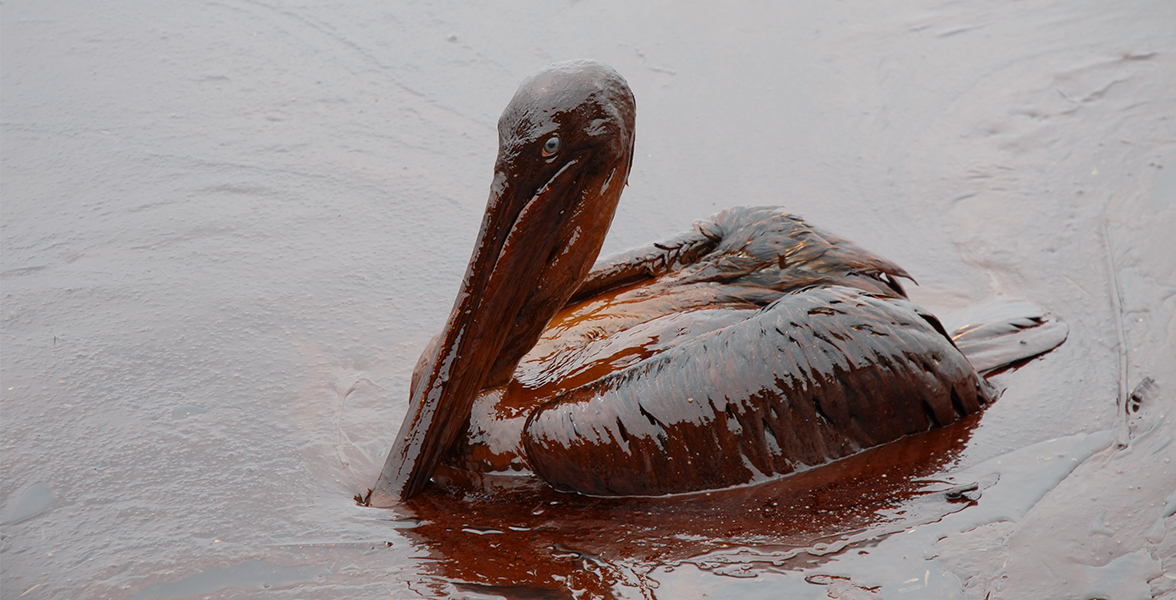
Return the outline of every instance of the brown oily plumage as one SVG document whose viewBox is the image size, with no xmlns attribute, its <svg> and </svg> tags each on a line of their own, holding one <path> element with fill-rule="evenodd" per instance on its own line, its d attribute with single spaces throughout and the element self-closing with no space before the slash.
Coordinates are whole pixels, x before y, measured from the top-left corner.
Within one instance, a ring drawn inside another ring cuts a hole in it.
<svg viewBox="0 0 1176 600">
<path fill-rule="evenodd" d="M 652 495 L 723 487 L 816 465 L 978 412 L 993 396 L 990 388 L 933 322 L 909 303 L 845 287 L 818 287 L 787 294 L 737 326 L 725 328 L 558 397 L 530 415 L 523 440 L 534 472 L 554 485 L 596 495 Z"/>
<path fill-rule="evenodd" d="M 748 483 L 818 465 L 977 413 L 996 396 L 937 320 L 908 301 L 899 280 L 910 276 L 896 265 L 776 207 L 729 208 L 683 234 L 594 264 L 632 166 L 636 102 L 625 80 L 609 67 L 592 61 L 571 61 L 550 66 L 526 79 L 499 120 L 500 148 L 483 224 L 448 322 L 424 351 L 413 375 L 409 409 L 370 498 L 373 505 L 390 506 L 421 492 L 442 464 L 450 473 L 538 475 L 552 485 L 593 495 L 647 495 L 694 491 Z M 959 329 L 960 347 L 978 349 L 986 373 L 1048 351 L 1065 340 L 1066 327 L 1034 307 L 1004 305 L 995 328 L 979 320 Z"/>
</svg>

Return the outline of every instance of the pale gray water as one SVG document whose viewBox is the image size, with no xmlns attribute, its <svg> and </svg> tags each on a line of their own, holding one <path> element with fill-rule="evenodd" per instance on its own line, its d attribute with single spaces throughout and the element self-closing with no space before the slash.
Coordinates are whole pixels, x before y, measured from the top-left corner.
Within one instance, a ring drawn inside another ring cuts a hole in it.
<svg viewBox="0 0 1176 600">
<path fill-rule="evenodd" d="M 1003 295 L 1046 305 L 1070 325 L 1070 339 L 1054 353 L 998 380 L 1008 391 L 985 415 L 949 471 L 1038 482 L 1037 494 L 996 482 L 975 505 L 936 523 L 912 522 L 922 555 L 886 563 L 845 556 L 807 571 L 756 567 L 750 556 L 708 556 L 679 567 L 606 556 L 601 560 L 636 577 L 616 584 L 617 596 L 679 598 L 791 590 L 801 598 L 877 584 L 883 597 L 1145 597 L 1176 587 L 1174 425 L 1162 419 L 1176 404 L 1176 4 L 1169 2 L 853 2 L 756 6 L 600 3 L 445 5 L 225 3 L 7 3 L 0 23 L 2 280 L 2 530 L 0 587 L 5 598 L 246 597 L 374 597 L 488 593 L 435 573 L 426 557 L 447 552 L 404 534 L 413 523 L 355 505 L 350 496 L 371 486 L 405 411 L 409 373 L 426 340 L 444 323 L 472 244 L 489 186 L 498 114 L 526 73 L 556 60 L 590 56 L 608 63 L 629 79 L 638 101 L 637 158 L 605 254 L 668 236 L 730 204 L 779 204 L 904 266 L 921 283 L 911 295 L 932 310 L 945 313 Z M 1158 382 L 1130 449 L 1109 448 L 1122 367 L 1109 255 L 1120 288 L 1129 390 L 1148 375 Z M 1065 444 L 1071 468 L 1053 469 L 1049 443 Z M 752 579 L 729 577 L 716 564 L 748 564 Z"/>
</svg>

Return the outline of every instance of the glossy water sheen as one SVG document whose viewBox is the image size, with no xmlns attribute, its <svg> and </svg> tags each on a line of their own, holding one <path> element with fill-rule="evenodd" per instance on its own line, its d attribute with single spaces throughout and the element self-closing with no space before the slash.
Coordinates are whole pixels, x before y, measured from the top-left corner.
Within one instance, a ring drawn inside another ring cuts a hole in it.
<svg viewBox="0 0 1176 600">
<path fill-rule="evenodd" d="M 1144 597 L 1173 587 L 1176 497 L 1174 405 L 1176 282 L 1176 5 L 1165 2 L 865 2 L 757 7 L 550 3 L 532 7 L 234 3 L 6 3 L 0 24 L 2 280 L 0 594 L 23 598 L 508 596 L 566 598 L 583 589 L 597 596 L 674 598 L 851 595 L 939 598 Z M 674 235 L 728 205 L 778 204 L 901 265 L 921 284 L 909 290 L 915 302 L 941 315 L 1006 295 L 1049 307 L 1070 326 L 1070 338 L 1057 352 L 994 380 L 1007 391 L 978 419 L 762 486 L 669 499 L 595 500 L 495 481 L 475 495 L 460 481 L 394 511 L 358 508 L 351 498 L 371 485 L 405 412 L 410 369 L 450 309 L 476 233 L 492 174 L 497 116 L 524 76 L 551 61 L 595 57 L 622 72 L 638 97 L 637 158 L 604 254 Z M 1156 381 L 1131 419 L 1117 419 L 1116 398 L 1149 376 Z"/>
</svg>

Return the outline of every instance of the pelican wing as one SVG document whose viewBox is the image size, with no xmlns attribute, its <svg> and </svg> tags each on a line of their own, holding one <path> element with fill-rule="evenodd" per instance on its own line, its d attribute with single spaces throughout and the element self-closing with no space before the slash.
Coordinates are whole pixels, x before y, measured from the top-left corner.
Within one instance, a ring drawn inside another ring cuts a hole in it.
<svg viewBox="0 0 1176 600">
<path fill-rule="evenodd" d="M 980 410 L 995 394 L 975 372 L 937 324 L 909 302 L 845 287 L 811 288 L 785 295 L 747 320 L 658 355 L 555 398 L 531 414 L 522 438 L 533 470 L 553 485 L 599 495 L 655 495 L 736 485 L 821 464 L 900 437 L 950 423 Z"/>
</svg>

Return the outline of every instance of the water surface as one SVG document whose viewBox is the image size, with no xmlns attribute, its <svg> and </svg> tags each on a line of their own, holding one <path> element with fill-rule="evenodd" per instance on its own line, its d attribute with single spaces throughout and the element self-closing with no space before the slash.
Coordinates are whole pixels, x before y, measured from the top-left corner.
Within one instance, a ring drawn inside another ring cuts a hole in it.
<svg viewBox="0 0 1176 600">
<path fill-rule="evenodd" d="M 312 6 L 263 2 L 8 3 L 2 21 L 2 205 L 2 518 L 0 587 L 5 598 L 294 597 L 644 598 L 749 597 L 1146 597 L 1176 588 L 1176 474 L 1172 469 L 1176 309 L 1176 4 L 1160 0 L 1117 3 L 1047 1 L 959 3 L 923 0 L 741 6 L 602 3 L 442 6 L 352 2 Z M 1071 327 L 1060 350 L 996 379 L 1005 395 L 977 420 L 764 486 L 667 499 L 593 500 L 530 487 L 479 493 L 436 489 L 403 510 L 363 509 L 352 498 L 371 486 L 406 409 L 410 368 L 448 313 L 480 220 L 491 176 L 497 116 L 525 75 L 549 62 L 583 56 L 608 62 L 630 81 L 638 101 L 637 156 L 605 254 L 668 237 L 728 205 L 779 204 L 900 264 L 919 280 L 912 297 L 939 314 L 1007 296 L 1046 305 Z M 1137 414 L 1117 411 L 1117 401 L 1149 376 L 1156 381 Z"/>
</svg>

